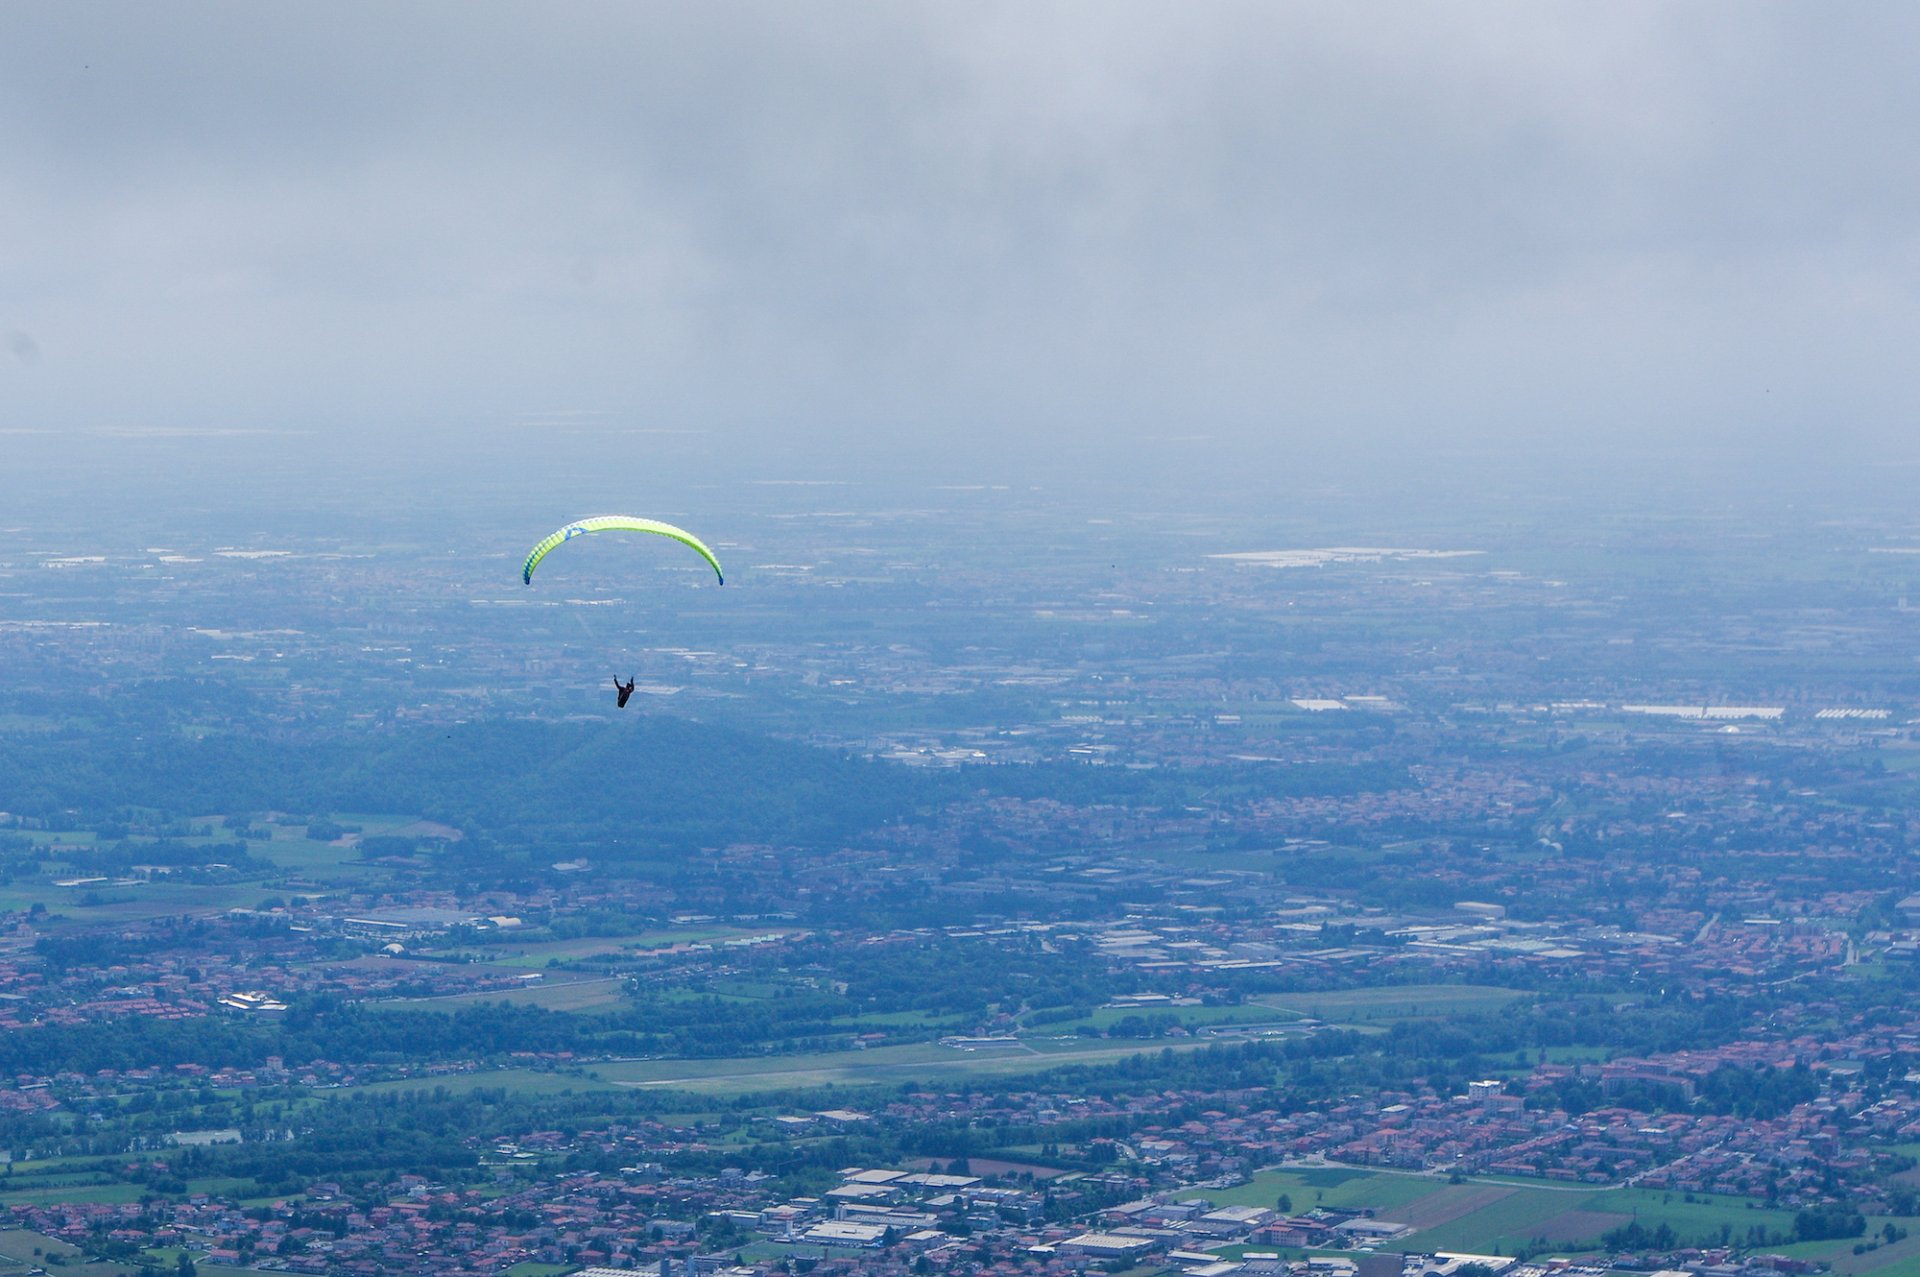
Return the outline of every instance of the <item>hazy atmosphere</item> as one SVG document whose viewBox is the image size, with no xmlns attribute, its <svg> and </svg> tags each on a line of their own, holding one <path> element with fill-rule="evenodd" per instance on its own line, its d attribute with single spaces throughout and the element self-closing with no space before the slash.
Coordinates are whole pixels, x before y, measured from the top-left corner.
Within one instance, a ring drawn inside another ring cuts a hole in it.
<svg viewBox="0 0 1920 1277">
<path fill-rule="evenodd" d="M 908 465 L 1015 454 L 1149 472 L 1176 459 L 1201 474 L 1311 453 L 1337 463 L 1465 448 L 1533 455 L 1695 452 L 1710 462 L 1912 453 L 1910 352 L 1920 334 L 1915 9 L 1902 4 L 1051 5 L 511 4 L 150 5 L 8 5 L 0 19 L 0 419 L 17 459 L 111 454 L 128 435 L 298 431 L 320 446 L 261 454 L 329 469 L 335 440 L 465 454 L 462 441 L 507 430 L 618 441 L 623 453 L 747 468 L 775 455 L 833 467 L 872 447 Z M 156 452 L 197 468 L 253 454 Z"/>
<path fill-rule="evenodd" d="M 0 0 L 0 1277 L 1920 1277 L 1920 394 L 1920 4 L 1528 3 L 47 3 Z"/>
</svg>

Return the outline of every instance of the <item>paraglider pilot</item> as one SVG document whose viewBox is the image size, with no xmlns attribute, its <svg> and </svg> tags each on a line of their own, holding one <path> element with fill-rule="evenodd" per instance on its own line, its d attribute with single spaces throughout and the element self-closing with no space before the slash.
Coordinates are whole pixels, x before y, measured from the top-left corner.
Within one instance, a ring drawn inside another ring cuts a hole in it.
<svg viewBox="0 0 1920 1277">
<path fill-rule="evenodd" d="M 623 686 L 615 675 L 613 680 L 617 695 L 617 707 L 624 708 L 635 689 L 635 677 L 630 675 L 629 679 Z"/>
</svg>

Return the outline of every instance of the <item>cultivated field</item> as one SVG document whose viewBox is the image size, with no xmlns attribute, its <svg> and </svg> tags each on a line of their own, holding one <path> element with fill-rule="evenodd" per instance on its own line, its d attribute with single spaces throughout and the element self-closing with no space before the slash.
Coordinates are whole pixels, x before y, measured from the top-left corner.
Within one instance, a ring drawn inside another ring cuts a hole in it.
<svg viewBox="0 0 1920 1277">
<path fill-rule="evenodd" d="M 1392 1249 L 1411 1251 L 1459 1250 L 1513 1254 L 1521 1246 L 1545 1245 L 1572 1254 L 1594 1249 L 1603 1233 L 1635 1220 L 1650 1229 L 1669 1224 L 1685 1243 L 1710 1239 L 1724 1225 L 1739 1237 L 1756 1224 L 1771 1232 L 1791 1232 L 1792 1212 L 1765 1209 L 1740 1198 L 1676 1194 L 1652 1190 L 1528 1184 L 1507 1180 L 1451 1184 L 1439 1175 L 1331 1166 L 1263 1171 L 1244 1186 L 1193 1193 L 1219 1205 L 1254 1205 L 1272 1208 L 1284 1194 L 1296 1213 L 1316 1207 L 1374 1211 L 1376 1218 L 1407 1224 L 1416 1231 L 1392 1244 Z M 1920 1277 L 1919 1237 L 1857 1257 L 1850 1254 L 1853 1239 L 1785 1248 L 1787 1252 L 1832 1261 L 1837 1271 L 1851 1274 L 1878 1273 L 1885 1277 Z M 1912 1273 L 1891 1266 L 1913 1262 Z"/>
</svg>

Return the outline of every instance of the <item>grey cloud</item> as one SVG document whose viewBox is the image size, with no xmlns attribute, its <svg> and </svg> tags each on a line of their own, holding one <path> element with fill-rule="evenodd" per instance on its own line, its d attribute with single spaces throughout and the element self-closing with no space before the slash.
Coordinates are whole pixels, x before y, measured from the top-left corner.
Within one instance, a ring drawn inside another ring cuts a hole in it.
<svg viewBox="0 0 1920 1277">
<path fill-rule="evenodd" d="M 1415 429 L 1463 439 L 1529 439 L 1565 430 L 1635 437 L 1697 431 L 1789 439 L 1813 430 L 1897 439 L 1915 405 L 1901 356 L 1915 338 L 1915 87 L 1903 63 L 1920 20 L 1907 6 L 1035 4 L 853 6 L 414 4 L 13 7 L 0 20 L 0 219 L 0 278 L 51 351 L 5 425 L 101 420 L 336 428 L 404 421 L 501 420 L 554 403 L 589 403 L 628 424 L 698 426 L 750 443 L 765 430 L 835 442 L 906 427 L 941 436 L 989 428 L 1063 441 L 1205 432 L 1227 444 L 1343 430 L 1385 441 Z"/>
</svg>

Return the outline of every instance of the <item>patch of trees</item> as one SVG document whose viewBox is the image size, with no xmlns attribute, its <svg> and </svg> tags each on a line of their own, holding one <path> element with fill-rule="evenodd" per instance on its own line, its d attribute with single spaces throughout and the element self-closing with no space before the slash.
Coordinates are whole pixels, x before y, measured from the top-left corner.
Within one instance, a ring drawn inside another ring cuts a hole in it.
<svg viewBox="0 0 1920 1277">
<path fill-rule="evenodd" d="M 1796 1065 L 1788 1069 L 1766 1068 L 1749 1069 L 1728 1065 L 1716 1070 L 1701 1083 L 1698 1094 L 1700 1104 L 1711 1112 L 1764 1120 L 1779 1117 L 1797 1105 L 1812 1100 L 1821 1092 L 1818 1081 L 1805 1065 Z"/>
<path fill-rule="evenodd" d="M 1793 1240 L 1798 1241 L 1812 1241 L 1863 1236 L 1866 1230 L 1866 1221 L 1863 1215 L 1849 1205 L 1842 1203 L 1830 1203 L 1796 1212 L 1794 1219 Z"/>
<path fill-rule="evenodd" d="M 994 1005 L 1006 1010 L 1097 1006 L 1131 985 L 1109 971 L 1108 965 L 1084 947 L 1043 949 L 1038 942 L 963 940 L 936 934 L 897 943 L 862 945 L 818 939 L 761 960 L 770 973 L 785 969 L 815 969 L 845 986 L 848 1008 L 865 1013 L 924 1012 L 934 1015 L 981 1015 Z M 954 979 L 956 971 L 966 971 L 966 980 Z"/>
<path fill-rule="evenodd" d="M 115 808 L 134 805 L 171 813 L 246 810 L 414 812 L 468 830 L 495 831 L 504 842 L 596 843 L 597 860 L 744 842 L 821 844 L 945 801 L 959 792 L 951 779 L 750 734 L 668 718 L 647 718 L 614 726 L 500 721 L 338 739 L 299 741 L 221 734 L 195 739 L 137 736 L 10 740 L 8 766 L 0 777 L 0 809 L 50 818 L 71 810 L 104 820 L 108 795 Z"/>
<path fill-rule="evenodd" d="M 1299 766 L 1255 764 L 1142 772 L 1071 764 L 1038 764 L 933 772 L 883 763 L 740 731 L 663 716 L 606 724 L 494 721 L 307 740 L 219 733 L 193 739 L 163 732 L 20 737 L 9 741 L 8 767 L 0 775 L 0 810 L 97 825 L 135 807 L 174 817 L 211 811 L 388 811 L 416 813 L 511 847 L 592 845 L 601 864 L 648 862 L 736 842 L 832 848 L 865 831 L 987 797 L 1045 798 L 1075 807 L 1170 808 L 1186 803 L 1203 787 L 1216 803 L 1297 794 L 1337 795 L 1404 788 L 1410 781 L 1403 767 L 1382 763 Z M 446 852 L 468 874 L 496 868 L 476 846 L 457 844 Z"/>
</svg>

